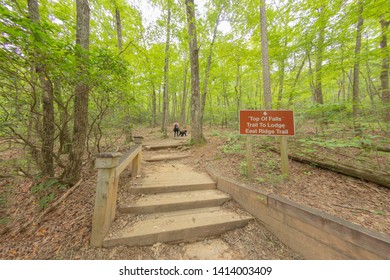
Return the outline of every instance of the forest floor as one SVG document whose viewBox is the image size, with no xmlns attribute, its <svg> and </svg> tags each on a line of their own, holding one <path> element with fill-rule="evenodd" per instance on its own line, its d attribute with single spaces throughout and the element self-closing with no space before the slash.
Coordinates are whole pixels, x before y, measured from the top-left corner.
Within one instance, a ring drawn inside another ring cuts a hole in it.
<svg viewBox="0 0 390 280">
<path fill-rule="evenodd" d="M 229 232 L 216 239 L 206 239 L 197 243 L 162 244 L 158 243 L 152 246 L 132 247 L 122 246 L 110 249 L 96 249 L 89 246 L 96 181 L 96 173 L 91 164 L 86 164 L 83 173 L 83 181 L 68 197 L 40 220 L 36 219 L 42 212 L 42 206 L 49 206 L 50 201 L 38 193 L 47 192 L 39 178 L 31 179 L 19 176 L 12 176 L 13 170 L 23 159 L 23 150 L 3 140 L 0 144 L 0 157 L 3 159 L 0 166 L 0 196 L 0 259 L 237 259 L 299 259 L 303 258 L 282 243 L 260 223 L 252 222 L 244 228 Z M 176 161 L 192 166 L 195 170 L 204 171 L 206 166 L 210 166 L 223 176 L 240 182 L 252 188 L 267 191 L 317 209 L 386 235 L 390 235 L 390 189 L 373 183 L 367 182 L 310 165 L 289 160 L 290 172 L 289 180 L 284 180 L 279 171 L 279 155 L 266 148 L 276 139 L 255 138 L 253 158 L 255 180 L 248 180 L 245 174 L 245 138 L 230 129 L 206 128 L 205 133 L 207 144 L 202 146 L 191 146 L 188 152 L 192 156 Z M 298 137 L 289 141 L 295 150 L 304 148 L 308 153 L 322 154 L 340 161 L 352 159 L 388 173 L 390 169 L 390 154 L 347 145 L 333 144 L 329 147 L 320 143 L 341 143 L 334 140 L 313 142 L 314 136 L 303 141 Z M 143 135 L 146 142 L 160 142 L 161 136 L 157 129 L 134 129 L 134 135 Z M 55 184 L 50 187 L 51 192 L 56 199 L 66 191 L 60 184 Z M 129 175 L 124 173 L 119 184 L 124 185 L 129 181 Z M 231 202 L 227 207 L 238 208 L 237 204 Z M 107 147 L 107 152 L 117 147 Z"/>
</svg>

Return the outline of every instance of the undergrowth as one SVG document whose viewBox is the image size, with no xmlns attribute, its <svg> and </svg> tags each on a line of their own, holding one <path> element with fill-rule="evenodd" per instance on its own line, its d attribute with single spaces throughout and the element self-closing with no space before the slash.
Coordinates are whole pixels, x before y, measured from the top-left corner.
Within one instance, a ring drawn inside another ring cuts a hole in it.
<svg viewBox="0 0 390 280">
<path fill-rule="evenodd" d="M 43 209 L 47 208 L 49 204 L 53 201 L 56 196 L 56 192 L 65 190 L 67 185 L 60 182 L 56 179 L 45 179 L 47 180 L 43 180 L 32 187 L 31 190 L 32 194 L 36 196 L 38 200 L 38 206 L 42 209 Z"/>
</svg>

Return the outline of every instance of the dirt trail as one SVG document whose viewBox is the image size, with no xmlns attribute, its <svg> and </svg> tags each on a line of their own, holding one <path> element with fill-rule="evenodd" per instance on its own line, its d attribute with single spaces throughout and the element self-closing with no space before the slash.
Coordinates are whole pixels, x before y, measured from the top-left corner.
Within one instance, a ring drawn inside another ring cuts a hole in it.
<svg viewBox="0 0 390 280">
<path fill-rule="evenodd" d="M 171 259 L 188 260 L 208 260 L 259 259 L 299 259 L 303 258 L 290 249 L 281 242 L 261 224 L 256 221 L 253 221 L 243 228 L 227 232 L 218 238 L 207 238 L 198 242 L 170 244 L 157 243 L 152 246 L 146 246 L 129 248 L 125 246 L 121 246 L 113 249 L 89 249 L 83 252 L 82 258 L 95 258 L 95 256 L 101 256 L 98 258 L 116 258 L 135 259 L 139 258 L 152 259 L 162 259 L 167 260 Z M 155 172 L 174 172 L 179 165 L 182 170 L 193 171 L 194 169 L 199 171 L 206 172 L 191 163 L 196 160 L 196 149 L 191 148 L 188 152 L 187 146 L 185 147 L 155 150 L 143 149 L 143 159 L 148 159 L 160 156 L 167 156 L 172 158 L 186 150 L 185 153 L 190 154 L 190 157 L 183 159 L 167 160 L 156 162 L 142 162 L 142 169 L 141 176 L 147 176 L 146 173 Z M 175 143 L 180 140 L 146 138 L 143 145 L 167 145 Z M 132 179 L 125 183 L 120 194 L 120 198 L 119 205 L 133 198 L 127 192 L 134 180 Z M 243 211 L 239 205 L 233 201 L 229 201 L 222 206 L 238 212 Z M 119 217 L 116 223 L 129 223 L 126 216 L 121 222 Z M 135 249 L 138 253 L 132 253 Z M 136 215 L 133 219 L 137 219 Z M 115 250 L 115 254 L 111 253 Z M 141 250 L 142 254 L 138 254 Z"/>
</svg>

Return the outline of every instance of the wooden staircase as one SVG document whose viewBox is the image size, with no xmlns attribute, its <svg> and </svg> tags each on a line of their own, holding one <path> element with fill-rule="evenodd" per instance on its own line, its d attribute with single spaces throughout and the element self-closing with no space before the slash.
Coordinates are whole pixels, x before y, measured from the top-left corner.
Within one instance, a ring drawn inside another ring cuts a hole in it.
<svg viewBox="0 0 390 280">
<path fill-rule="evenodd" d="M 253 218 L 247 214 L 239 214 L 221 205 L 231 199 L 229 195 L 217 190 L 215 182 L 206 174 L 193 171 L 187 166 L 176 164 L 159 164 L 156 171 L 147 175 L 143 178 L 134 180 L 129 192 L 139 198 L 118 208 L 122 216 L 126 215 L 135 222 L 111 232 L 103 241 L 103 246 L 108 247 L 120 245 L 136 246 L 141 245 L 151 245 L 156 243 L 179 242 L 192 242 L 207 237 L 215 237 L 227 231 L 245 226 Z"/>
</svg>

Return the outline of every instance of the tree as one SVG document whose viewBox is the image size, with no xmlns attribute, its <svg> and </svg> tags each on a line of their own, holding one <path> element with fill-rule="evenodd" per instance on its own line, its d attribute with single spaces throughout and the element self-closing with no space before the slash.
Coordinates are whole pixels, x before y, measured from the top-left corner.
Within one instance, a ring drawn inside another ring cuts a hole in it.
<svg viewBox="0 0 390 280">
<path fill-rule="evenodd" d="M 182 95 L 181 114 L 180 112 L 181 118 L 181 122 L 180 122 L 183 127 L 186 127 L 186 120 L 187 94 L 188 89 L 187 84 L 188 63 L 189 62 L 187 58 L 185 57 L 184 56 L 183 69 L 183 86 Z"/>
<path fill-rule="evenodd" d="M 164 76 L 163 97 L 163 106 L 162 125 L 161 129 L 163 133 L 164 137 L 167 137 L 167 126 L 169 114 L 169 97 L 168 99 L 169 93 L 169 83 L 168 79 L 169 69 L 169 54 L 170 40 L 171 26 L 170 28 L 171 22 L 171 7 L 170 0 L 168 2 L 166 33 L 165 55 Z"/>
<path fill-rule="evenodd" d="M 381 85 L 382 99 L 385 111 L 384 116 L 384 121 L 390 122 L 390 100 L 389 77 L 389 67 L 390 55 L 387 50 L 388 46 L 387 41 L 387 34 L 390 24 L 390 20 L 381 19 L 380 21 L 382 33 L 380 44 L 383 54 L 380 76 Z"/>
<path fill-rule="evenodd" d="M 322 67 L 323 59 L 324 46 L 325 36 L 325 31 L 327 20 L 325 13 L 326 13 L 325 9 L 327 8 L 323 4 L 319 9 L 318 24 L 317 22 L 318 27 L 317 49 L 316 54 L 315 69 L 314 92 L 314 100 L 316 104 L 324 104 L 322 89 L 322 81 L 323 71 Z"/>
<path fill-rule="evenodd" d="M 123 41 L 122 32 L 122 23 L 121 19 L 120 12 L 119 8 L 115 5 L 115 14 L 116 24 L 117 34 L 118 48 L 120 53 L 122 50 Z"/>
<path fill-rule="evenodd" d="M 42 99 L 43 114 L 42 125 L 43 130 L 41 135 L 42 141 L 42 171 L 44 175 L 54 176 L 54 166 L 53 161 L 54 155 L 53 151 L 54 147 L 55 123 L 54 118 L 53 89 L 53 85 L 47 72 L 45 63 L 39 49 L 35 48 L 34 52 L 35 62 L 35 66 L 34 64 L 35 71 L 38 75 L 43 92 Z M 37 25 L 39 31 L 40 24 L 39 5 L 38 0 L 28 0 L 28 10 L 32 22 Z M 33 34 L 33 35 L 37 40 L 41 40 L 39 33 Z"/>
<path fill-rule="evenodd" d="M 211 44 L 210 42 L 209 54 L 207 58 L 207 65 L 205 71 L 204 81 L 203 88 L 203 93 L 201 97 L 201 118 L 203 124 L 204 114 L 204 110 L 206 102 L 206 97 L 207 97 L 209 81 L 211 66 L 212 60 L 213 48 L 215 41 L 219 24 L 220 22 L 220 17 L 222 13 L 223 7 L 223 3 L 221 6 L 217 8 L 217 13 L 215 25 L 213 30 Z"/>
<path fill-rule="evenodd" d="M 74 111 L 74 124 L 71 150 L 69 156 L 69 164 L 64 173 L 64 180 L 73 184 L 79 180 L 81 176 L 82 160 L 85 149 L 85 145 L 87 133 L 86 127 L 88 127 L 88 97 L 89 93 L 88 74 L 88 69 L 89 33 L 90 12 L 89 7 L 88 0 L 76 0 L 77 19 L 76 24 L 76 54 L 79 78 L 75 88 Z"/>
<path fill-rule="evenodd" d="M 186 0 L 186 7 L 188 28 L 189 40 L 190 63 L 191 67 L 191 133 L 191 139 L 194 144 L 201 144 L 205 142 L 205 139 L 203 135 L 202 128 L 201 100 L 200 91 L 199 64 L 198 56 L 199 50 L 197 44 L 196 22 L 195 13 L 195 9 L 194 0 Z"/>
<path fill-rule="evenodd" d="M 362 0 L 358 0 L 358 19 L 356 29 L 356 35 L 355 54 L 355 58 L 353 74 L 353 99 L 352 103 L 353 107 L 354 129 L 356 134 L 361 134 L 361 129 L 357 119 L 358 119 L 359 115 L 359 105 L 360 107 L 359 100 L 359 79 L 360 71 L 359 73 L 360 62 L 361 40 L 362 35 L 363 17 L 362 18 L 363 10 L 363 4 Z"/>
<path fill-rule="evenodd" d="M 264 109 L 271 109 L 272 107 L 271 87 L 270 72 L 269 58 L 268 45 L 267 24 L 266 15 L 266 11 L 265 0 L 260 0 L 260 19 L 261 37 L 262 57 L 263 73 L 264 105 Z"/>
<path fill-rule="evenodd" d="M 90 156 L 99 150 L 99 139 L 110 141 L 110 137 L 102 138 L 113 130 L 127 133 L 130 120 L 134 124 L 140 122 L 162 127 L 163 110 L 168 122 L 177 117 L 181 125 L 193 124 L 193 139 L 202 139 L 202 120 L 212 125 L 235 126 L 237 122 L 237 112 L 243 108 L 282 108 L 285 104 L 305 118 L 322 120 L 331 128 L 335 122 L 348 128 L 349 121 L 358 123 L 358 116 L 366 116 L 360 127 L 370 127 L 365 122 L 378 122 L 378 126 L 388 128 L 380 122 L 389 122 L 390 95 L 388 82 L 389 66 L 389 13 L 388 0 L 364 1 L 316 1 L 289 0 L 281 1 L 263 1 L 241 0 L 239 6 L 228 0 L 212 0 L 204 2 L 185 1 L 161 0 L 129 1 L 119 0 L 89 1 L 91 15 L 90 48 L 87 52 L 79 43 L 75 46 L 76 1 L 33 0 L 25 1 L 2 0 L 0 10 L 0 135 L 15 136 L 24 144 L 27 161 L 19 164 L 26 174 L 52 176 L 54 170 L 63 169 L 63 178 L 70 178 L 70 165 L 65 162 L 68 144 L 77 139 L 88 144 L 86 148 Z M 144 4 L 162 13 L 158 19 L 142 20 Z M 364 27 L 357 31 L 358 6 L 363 6 Z M 80 127 L 86 125 L 90 140 L 80 138 Z M 80 122 L 80 115 L 84 115 L 88 111 L 88 121 L 83 120 L 84 124 L 74 126 L 72 121 Z M 77 140 L 73 145 L 73 151 L 69 158 L 72 163 L 75 159 Z M 77 93 L 83 84 L 89 86 L 84 95 Z M 171 103 L 163 109 L 164 100 Z M 361 46 L 357 48 L 360 35 Z M 171 12 L 168 25 L 169 8 Z"/>
</svg>

